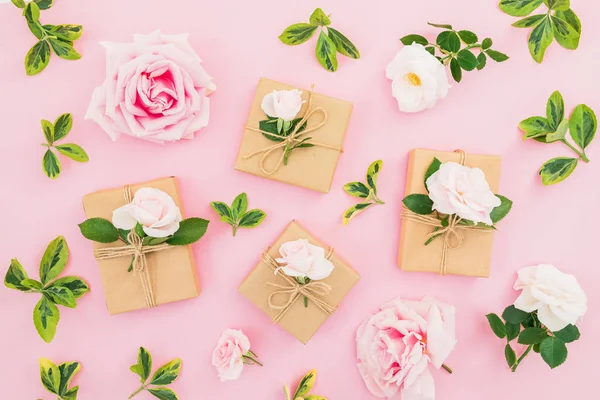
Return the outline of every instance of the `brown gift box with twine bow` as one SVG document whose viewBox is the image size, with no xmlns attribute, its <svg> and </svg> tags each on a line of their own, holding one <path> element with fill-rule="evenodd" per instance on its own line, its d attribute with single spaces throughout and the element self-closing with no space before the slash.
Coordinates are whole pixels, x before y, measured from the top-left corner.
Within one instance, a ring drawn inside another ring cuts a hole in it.
<svg viewBox="0 0 600 400">
<path fill-rule="evenodd" d="M 153 305 L 157 305 L 196 297 L 201 293 L 192 248 L 188 246 L 170 246 L 166 249 L 150 253 L 145 256 L 146 260 L 150 287 L 152 291 Z M 132 260 L 132 255 L 128 256 L 97 260 L 105 295 L 105 299 L 108 310 L 111 315 L 149 307 L 146 296 L 147 292 L 141 279 L 146 275 L 140 272 L 127 272 Z M 87 218 L 97 217 L 112 220 L 112 211 L 126 204 L 123 187 L 118 188 L 103 190 L 89 194 L 83 197 L 83 205 Z M 169 177 L 127 187 L 133 196 L 138 189 L 145 187 L 150 187 L 162 190 L 171 196 L 183 214 L 176 177 Z M 124 244 L 116 242 L 107 244 L 94 242 L 94 250 L 118 247 Z"/>
<path fill-rule="evenodd" d="M 461 229 L 456 231 L 463 239 L 461 244 L 456 248 L 447 248 L 445 271 L 442 265 L 442 260 L 444 249 L 444 238 L 438 237 L 425 247 L 425 243 L 434 228 L 426 224 L 411 220 L 403 219 L 401 229 L 398 262 L 402 270 L 406 271 L 429 272 L 482 277 L 489 277 L 494 232 L 490 230 L 482 231 Z M 500 156 L 464 154 L 466 158 L 462 159 L 461 152 L 446 152 L 421 149 L 413 149 L 410 153 L 409 158 L 405 196 L 416 193 L 427 194 L 424 182 L 425 173 L 435 157 L 443 163 L 448 162 L 460 163 L 464 160 L 466 166 L 480 168 L 484 173 L 492 191 L 498 193 L 501 169 L 501 160 Z"/>
<path fill-rule="evenodd" d="M 257 87 L 236 160 L 234 169 L 255 175 L 325 193 L 329 192 L 340 154 L 343 150 L 343 144 L 353 107 L 351 103 L 315 93 L 313 93 L 309 103 L 310 91 L 302 90 L 302 97 L 306 101 L 297 117 L 301 118 L 314 111 L 308 119 L 305 133 L 299 132 L 296 143 L 310 136 L 308 143 L 313 143 L 315 147 L 299 148 L 292 151 L 287 165 L 283 165 L 283 158 L 285 142 L 277 142 L 267 139 L 259 130 L 259 121 L 268 119 L 261 107 L 264 96 L 275 90 L 290 90 L 294 87 L 261 77 Z M 324 125 L 318 127 L 323 121 Z"/>
<path fill-rule="evenodd" d="M 336 252 L 320 241 L 295 221 L 292 221 L 269 249 L 266 250 L 257 266 L 251 271 L 239 287 L 238 291 L 260 309 L 268 316 L 302 342 L 306 344 L 338 306 L 361 277 L 340 258 Z M 318 284 L 309 293 L 308 307 L 305 307 L 302 293 L 294 290 L 302 287 L 293 279 L 280 272 L 276 276 L 274 272 L 278 265 L 274 260 L 280 256 L 279 249 L 282 244 L 300 239 L 306 239 L 312 244 L 324 248 L 334 266 L 333 273 L 326 279 L 310 282 Z"/>
</svg>

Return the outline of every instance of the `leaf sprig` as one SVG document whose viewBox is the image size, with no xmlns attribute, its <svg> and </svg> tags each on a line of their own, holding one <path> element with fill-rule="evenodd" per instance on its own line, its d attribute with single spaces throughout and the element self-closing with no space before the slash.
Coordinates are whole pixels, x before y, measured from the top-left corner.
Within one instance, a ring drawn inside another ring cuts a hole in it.
<svg viewBox="0 0 600 400">
<path fill-rule="evenodd" d="M 493 313 L 486 315 L 491 329 L 498 338 L 502 339 L 506 338 L 507 343 L 505 347 L 505 358 L 510 369 L 514 373 L 522 361 L 532 351 L 540 354 L 543 360 L 553 369 L 561 365 L 566 361 L 568 353 L 566 345 L 579 339 L 581 335 L 578 328 L 571 324 L 559 331 L 552 332 L 539 321 L 536 311 L 529 313 L 520 310 L 511 305 L 505 309 L 502 315 L 502 319 L 497 315 Z M 527 345 L 526 349 L 518 359 L 510 343 L 517 338 L 518 344 Z"/>
<path fill-rule="evenodd" d="M 316 370 L 312 370 L 305 375 L 300 381 L 295 391 L 293 396 L 290 396 L 290 388 L 286 385 L 283 386 L 285 396 L 285 400 L 296 400 L 300 399 L 307 400 L 328 400 L 324 397 L 312 394 L 308 394 L 314 385 L 316 380 Z"/>
<path fill-rule="evenodd" d="M 533 139 L 541 143 L 548 143 L 561 142 L 577 154 L 579 158 L 565 157 L 557 157 L 546 162 L 539 171 L 543 185 L 551 185 L 560 183 L 572 174 L 578 164 L 579 160 L 589 163 L 590 161 L 586 154 L 585 150 L 591 143 L 595 136 L 598 125 L 597 118 L 593 110 L 585 104 L 577 105 L 571 114 L 569 119 L 565 118 L 565 107 L 563 97 L 559 91 L 555 91 L 548 100 L 546 110 L 546 117 L 536 116 L 528 118 L 520 122 L 519 127 L 525 134 L 523 139 Z M 576 147 L 569 142 L 566 137 L 568 131 Z"/>
<path fill-rule="evenodd" d="M 41 382 L 46 389 L 51 393 L 57 395 L 57 400 L 76 400 L 79 388 L 79 386 L 69 387 L 73 378 L 81 369 L 81 364 L 76 361 L 67 362 L 63 363 L 58 366 L 50 360 L 42 357 L 39 361 Z"/>
<path fill-rule="evenodd" d="M 344 189 L 349 195 L 363 199 L 365 199 L 362 202 L 355 205 L 346 210 L 343 215 L 343 224 L 347 225 L 351 219 L 371 206 L 377 204 L 386 204 L 378 198 L 376 185 L 378 175 L 382 168 L 383 162 L 382 160 L 377 160 L 369 166 L 366 176 L 367 185 L 361 182 L 351 182 L 344 185 Z"/>
<path fill-rule="evenodd" d="M 266 216 L 265 212 L 259 209 L 253 209 L 247 212 L 248 202 L 246 193 L 242 193 L 236 197 L 230 208 L 225 202 L 214 201 L 210 203 L 212 208 L 220 217 L 221 221 L 227 223 L 232 226 L 233 232 L 233 236 L 236 236 L 237 230 L 239 228 L 253 228 L 259 226 L 263 221 Z"/>
<path fill-rule="evenodd" d="M 450 66 L 450 70 L 453 78 L 456 82 L 460 82 L 464 71 L 482 70 L 487 64 L 488 57 L 497 62 L 503 62 L 509 59 L 508 55 L 492 49 L 493 42 L 491 38 L 486 38 L 480 43 L 477 35 L 471 31 L 465 30 L 455 31 L 451 25 L 428 23 L 428 25 L 444 30 L 437 36 L 435 43 L 430 43 L 428 39 L 423 36 L 416 34 L 410 34 L 400 39 L 403 44 L 408 46 L 414 43 L 421 44 L 445 66 Z M 477 56 L 471 51 L 478 48 L 479 52 Z"/>
<path fill-rule="evenodd" d="M 259 121 L 259 127 L 261 131 L 269 133 L 270 134 L 262 133 L 264 137 L 272 141 L 279 142 L 283 142 L 295 130 L 297 125 L 304 118 L 296 118 L 290 121 L 285 121 L 279 118 L 267 116 L 266 120 Z M 284 165 L 287 165 L 292 151 L 298 148 L 305 148 L 314 147 L 314 144 L 309 142 L 313 137 L 307 137 L 299 140 L 295 140 L 287 143 L 284 149 L 284 156 L 283 161 Z M 307 121 L 297 128 L 297 133 L 300 133 L 306 129 Z"/>
<path fill-rule="evenodd" d="M 174 359 L 156 370 L 151 379 L 149 380 L 152 369 L 152 356 L 144 347 L 139 348 L 137 364 L 131 366 L 130 370 L 139 376 L 142 384 L 137 390 L 128 397 L 129 400 L 144 390 L 161 400 L 178 400 L 176 393 L 165 386 L 170 384 L 178 378 L 181 368 L 182 362 L 180 358 Z"/>
<path fill-rule="evenodd" d="M 67 276 L 54 280 L 64 269 L 68 261 L 69 253 L 67 243 L 63 237 L 59 236 L 49 244 L 40 262 L 40 281 L 30 278 L 17 259 L 12 259 L 4 280 L 4 284 L 8 288 L 28 293 L 38 293 L 43 296 L 34 308 L 33 319 L 36 329 L 43 340 L 48 343 L 53 340 L 60 317 L 60 312 L 56 305 L 72 308 L 76 308 L 76 300 L 91 290 L 87 284 L 82 278 L 75 276 Z"/>
<path fill-rule="evenodd" d="M 330 15 L 326 15 L 321 8 L 317 8 L 311 15 L 308 23 L 300 23 L 294 24 L 286 28 L 279 38 L 284 44 L 291 45 L 299 45 L 309 40 L 320 27 L 320 31 L 316 46 L 316 57 L 320 64 L 328 71 L 335 72 L 338 67 L 337 52 L 352 59 L 359 59 L 360 55 L 359 51 L 353 43 L 343 34 L 330 26 L 331 22 Z"/>
<path fill-rule="evenodd" d="M 43 170 L 48 177 L 55 180 L 59 175 L 61 171 L 61 165 L 57 156 L 52 150 L 53 147 L 60 153 L 77 162 L 89 162 L 89 157 L 83 148 L 76 144 L 71 143 L 55 145 L 55 142 L 65 138 L 71 130 L 73 123 L 71 113 L 67 113 L 58 117 L 54 123 L 46 120 L 41 120 L 41 125 L 46 141 L 42 146 L 49 148 L 44 155 L 42 163 Z"/>
<path fill-rule="evenodd" d="M 509 15 L 517 17 L 527 17 L 519 20 L 511 25 L 518 28 L 533 28 L 529 36 L 528 45 L 531 56 L 539 64 L 543 61 L 546 50 L 552 43 L 554 39 L 563 47 L 570 50 L 574 50 L 578 48 L 581 35 L 581 23 L 577 15 L 570 7 L 570 0 L 501 0 L 499 5 L 501 10 Z M 537 14 L 529 16 L 532 12 L 542 5 L 542 2 L 548 9 L 546 13 Z"/>
<path fill-rule="evenodd" d="M 52 50 L 58 56 L 66 60 L 78 60 L 82 56 L 73 48 L 73 42 L 80 38 L 83 32 L 83 25 L 64 24 L 58 25 L 42 25 L 40 22 L 40 10 L 46 10 L 52 7 L 54 0 L 34 0 L 28 3 L 23 0 L 11 0 L 14 5 L 23 10 L 23 15 L 27 22 L 29 28 L 38 41 L 28 52 L 25 59 L 25 67 L 27 75 L 36 75 L 45 69 L 49 62 Z"/>
</svg>

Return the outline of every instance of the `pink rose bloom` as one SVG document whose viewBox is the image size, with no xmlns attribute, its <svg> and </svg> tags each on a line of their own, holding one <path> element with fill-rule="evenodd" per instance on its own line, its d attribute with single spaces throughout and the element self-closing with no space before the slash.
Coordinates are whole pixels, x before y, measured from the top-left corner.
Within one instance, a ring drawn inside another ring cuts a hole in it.
<svg viewBox="0 0 600 400">
<path fill-rule="evenodd" d="M 244 357 L 250 350 L 250 343 L 248 337 L 240 330 L 226 329 L 222 334 L 212 355 L 212 363 L 216 368 L 221 381 L 234 380 L 238 379 L 242 372 L 244 365 Z"/>
<path fill-rule="evenodd" d="M 307 239 L 298 239 L 298 240 L 282 244 L 279 250 L 281 257 L 276 259 L 278 263 L 284 265 L 279 268 L 287 275 L 291 277 L 306 277 L 312 280 L 321 280 L 327 278 L 332 272 L 335 266 L 326 257 L 325 250 L 321 247 L 310 244 Z"/>
<path fill-rule="evenodd" d="M 455 308 L 427 296 L 420 301 L 396 299 L 382 306 L 381 310 L 364 321 L 358 329 L 356 337 L 358 358 L 358 369 L 369 391 L 375 396 L 381 398 L 395 399 L 401 396 L 402 400 L 434 400 L 435 392 L 433 378 L 428 368 L 430 363 L 439 370 L 455 346 Z"/>
<path fill-rule="evenodd" d="M 187 35 L 166 35 L 158 31 L 145 35 L 134 35 L 133 43 L 118 43 L 106 42 L 102 43 L 107 53 L 107 77 L 103 84 L 95 89 L 86 116 L 100 125 L 113 140 L 124 134 L 156 142 L 175 141 L 183 138 L 192 140 L 194 133 L 208 125 L 210 102 L 208 96 L 217 89 L 214 82 L 201 65 L 201 60 L 188 42 Z"/>
</svg>

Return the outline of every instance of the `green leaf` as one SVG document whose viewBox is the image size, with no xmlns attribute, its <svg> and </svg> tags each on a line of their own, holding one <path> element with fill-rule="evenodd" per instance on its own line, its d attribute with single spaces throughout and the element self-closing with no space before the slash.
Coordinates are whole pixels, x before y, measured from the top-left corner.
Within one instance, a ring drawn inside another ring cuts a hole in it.
<svg viewBox="0 0 600 400">
<path fill-rule="evenodd" d="M 227 203 L 215 201 L 210 203 L 210 204 L 212 208 L 220 217 L 223 222 L 231 223 L 235 222 L 233 219 L 233 215 L 232 211 Z"/>
<path fill-rule="evenodd" d="M 34 2 L 31 2 L 26 5 L 24 12 L 24 15 L 28 22 L 38 22 L 40 17 L 40 9 L 38 5 Z"/>
<path fill-rule="evenodd" d="M 550 97 L 547 103 L 547 107 L 546 112 L 547 116 L 547 120 L 552 130 L 556 130 L 564 118 L 564 99 L 559 91 L 555 91 Z"/>
<path fill-rule="evenodd" d="M 77 60 L 81 58 L 81 56 L 74 48 L 72 42 L 63 41 L 59 39 L 49 38 L 50 45 L 57 56 L 66 60 Z"/>
<path fill-rule="evenodd" d="M 31 76 L 39 73 L 45 69 L 49 62 L 50 56 L 51 54 L 49 45 L 47 41 L 41 40 L 36 43 L 29 51 L 26 56 L 25 61 L 25 67 L 27 75 Z"/>
<path fill-rule="evenodd" d="M 89 240 L 102 243 L 112 243 L 118 240 L 120 236 L 118 231 L 110 221 L 102 218 L 91 218 L 78 225 L 83 236 Z"/>
<path fill-rule="evenodd" d="M 514 305 L 511 305 L 504 310 L 502 317 L 506 322 L 513 324 L 519 324 L 527 319 L 530 313 L 527 313 L 514 307 Z"/>
<path fill-rule="evenodd" d="M 493 44 L 493 42 L 491 38 L 485 38 L 482 42 L 482 49 L 485 50 L 490 49 Z"/>
<path fill-rule="evenodd" d="M 54 128 L 53 124 L 49 121 L 45 120 L 41 120 L 41 124 L 44 135 L 48 144 L 51 145 L 54 141 Z"/>
<path fill-rule="evenodd" d="M 495 224 L 502 220 L 510 211 L 512 207 L 513 203 L 510 199 L 500 195 L 495 196 L 501 200 L 500 206 L 494 208 L 490 214 L 490 217 L 493 223 Z"/>
<path fill-rule="evenodd" d="M 42 39 L 44 36 L 44 30 L 42 26 L 39 22 L 33 22 L 27 21 L 27 24 L 30 30 L 38 40 Z"/>
<path fill-rule="evenodd" d="M 343 225 L 347 225 L 353 218 L 374 204 L 375 203 L 369 202 L 367 203 L 360 203 L 352 206 L 345 211 L 343 215 Z"/>
<path fill-rule="evenodd" d="M 554 29 L 554 36 L 557 42 L 563 47 L 570 50 L 574 50 L 578 48 L 579 43 L 580 39 L 580 33 L 575 30 L 572 26 L 565 21 L 555 16 L 551 16 L 552 20 Z"/>
<path fill-rule="evenodd" d="M 423 36 L 415 34 L 411 34 L 401 38 L 400 41 L 405 45 L 410 45 L 414 43 L 416 43 L 420 44 L 426 47 L 429 43 L 428 39 Z"/>
<path fill-rule="evenodd" d="M 147 237 L 142 225 L 138 222 L 137 222 L 135 227 L 134 229 L 136 234 L 141 238 Z"/>
<path fill-rule="evenodd" d="M 517 360 L 515 352 L 510 345 L 510 344 L 507 343 L 505 347 L 505 358 L 509 367 L 513 367 Z"/>
<path fill-rule="evenodd" d="M 526 320 L 521 323 L 524 328 L 532 327 L 537 326 L 541 326 L 541 324 L 540 324 L 536 314 L 534 313 L 530 313 Z"/>
<path fill-rule="evenodd" d="M 5 276 L 4 283 L 7 288 L 13 289 L 21 291 L 28 291 L 29 288 L 21 284 L 22 281 L 28 279 L 28 275 L 21 265 L 17 259 L 12 259 L 9 267 Z"/>
<path fill-rule="evenodd" d="M 13 4 L 17 7 L 21 9 L 24 9 L 26 5 L 27 4 L 23 1 L 25 0 L 11 0 Z"/>
<path fill-rule="evenodd" d="M 435 48 L 432 46 L 427 46 L 429 47 L 425 47 L 425 50 L 429 52 L 432 56 L 435 56 Z"/>
<path fill-rule="evenodd" d="M 403 199 L 403 203 L 408 209 L 416 214 L 421 215 L 428 215 L 433 213 L 433 201 L 427 195 L 421 194 L 412 194 L 407 196 Z"/>
<path fill-rule="evenodd" d="M 345 192 L 352 196 L 362 198 L 366 198 L 370 195 L 370 190 L 366 185 L 361 182 L 352 182 L 347 184 L 343 187 Z"/>
<path fill-rule="evenodd" d="M 594 139 L 598 125 L 596 116 L 593 110 L 585 105 L 581 104 L 576 106 L 570 117 L 569 122 L 570 134 L 575 143 L 582 149 L 585 149 L 591 142 Z"/>
<path fill-rule="evenodd" d="M 48 33 L 62 40 L 71 42 L 77 40 L 82 36 L 83 30 L 83 26 L 81 25 L 62 24 L 60 25 L 52 26 L 48 31 Z"/>
<path fill-rule="evenodd" d="M 43 285 L 47 283 L 59 275 L 65 267 L 69 256 L 69 252 L 67 244 L 63 236 L 59 236 L 49 244 L 40 262 L 40 279 Z"/>
<path fill-rule="evenodd" d="M 287 136 L 296 129 L 296 126 L 301 122 L 302 118 L 297 118 L 291 121 L 290 128 L 287 132 L 278 132 L 277 126 L 278 118 L 269 117 L 269 119 L 260 121 L 259 126 L 260 130 L 271 134 L 267 134 L 263 133 L 263 136 L 268 139 L 276 142 L 280 142 L 284 141 Z M 307 124 L 306 122 L 301 126 L 299 127 L 297 132 L 299 133 L 305 130 Z"/>
<path fill-rule="evenodd" d="M 544 0 L 544 1 L 548 7 L 552 10 L 556 10 L 565 11 L 570 9 L 570 0 Z"/>
<path fill-rule="evenodd" d="M 534 347 L 532 348 L 534 352 L 539 354 L 540 352 L 540 344 L 536 344 L 532 346 Z"/>
<path fill-rule="evenodd" d="M 470 31 L 466 30 L 461 30 L 457 32 L 461 40 L 468 45 L 474 44 L 478 42 L 478 38 L 476 34 Z"/>
<path fill-rule="evenodd" d="M 261 210 L 257 209 L 253 209 L 244 214 L 239 223 L 239 227 L 244 228 L 252 228 L 260 225 L 266 216 L 266 213 Z"/>
<path fill-rule="evenodd" d="M 47 343 L 51 342 L 55 335 L 57 326 L 60 318 L 60 314 L 58 308 L 43 295 L 40 301 L 35 305 L 33 316 L 34 324 L 41 338 Z"/>
<path fill-rule="evenodd" d="M 54 285 L 44 290 L 44 292 L 54 303 L 70 308 L 76 308 L 76 299 L 74 295 L 68 288 L 59 286 L 58 285 Z"/>
<path fill-rule="evenodd" d="M 457 59 L 459 64 L 461 68 L 467 71 L 471 71 L 475 69 L 479 64 L 479 63 L 475 55 L 471 51 L 467 49 L 462 49 L 464 50 L 459 51 L 457 55 Z"/>
<path fill-rule="evenodd" d="M 562 121 L 557 128 L 555 132 L 551 132 L 546 135 L 545 138 L 546 143 L 550 143 L 564 139 L 569 128 L 569 122 L 567 119 L 563 119 Z"/>
<path fill-rule="evenodd" d="M 534 28 L 529 37 L 529 49 L 533 59 L 540 64 L 543 60 L 545 52 L 552 42 L 554 38 L 554 33 L 552 20 L 547 16 Z"/>
<path fill-rule="evenodd" d="M 161 400 L 178 400 L 178 398 L 176 394 L 171 389 L 167 388 L 149 388 L 148 391 L 150 393 L 156 397 Z"/>
<path fill-rule="evenodd" d="M 142 243 L 145 246 L 153 246 L 161 244 L 166 242 L 170 237 L 164 237 L 158 238 L 147 236 L 143 238 Z"/>
<path fill-rule="evenodd" d="M 436 43 L 444 50 L 449 51 L 447 52 L 457 53 L 460 49 L 461 44 L 460 39 L 457 33 L 452 31 L 443 31 L 438 35 L 436 39 Z"/>
<path fill-rule="evenodd" d="M 452 28 L 452 26 L 448 24 L 437 24 L 428 22 L 428 25 L 435 27 L 444 29 L 448 29 L 451 30 Z"/>
<path fill-rule="evenodd" d="M 561 182 L 571 175 L 571 174 L 575 169 L 578 163 L 578 159 L 566 157 L 557 157 L 546 162 L 542 167 L 539 172 L 541 176 L 542 182 L 545 186 L 556 184 Z"/>
<path fill-rule="evenodd" d="M 427 181 L 431 175 L 432 176 L 435 172 L 437 172 L 441 166 L 441 161 L 435 157 L 434 158 L 432 162 L 429 166 L 426 172 L 424 180 L 425 186 L 427 189 Z"/>
<path fill-rule="evenodd" d="M 41 283 L 34 279 L 25 279 L 21 281 L 21 285 L 27 288 L 28 289 L 36 290 L 40 291 L 39 290 L 43 289 L 43 285 Z"/>
<path fill-rule="evenodd" d="M 518 324 L 513 324 L 507 323 L 506 322 L 505 327 L 507 334 L 507 339 L 509 342 L 513 340 L 519 336 L 521 326 Z"/>
<path fill-rule="evenodd" d="M 64 144 L 55 146 L 58 151 L 62 154 L 70 158 L 75 161 L 80 162 L 85 162 L 89 161 L 89 157 L 85 151 L 80 146 L 75 144 L 70 143 L 68 144 Z"/>
<path fill-rule="evenodd" d="M 141 383 L 143 383 L 150 377 L 152 366 L 152 357 L 150 353 L 144 348 L 140 347 L 138 354 L 137 364 L 130 367 L 130 370 L 140 376 L 141 380 Z"/>
<path fill-rule="evenodd" d="M 502 321 L 498 316 L 498 315 L 491 313 L 492 314 L 487 314 L 486 317 L 492 330 L 497 337 L 502 339 L 506 337 L 507 333 L 505 325 Z"/>
<path fill-rule="evenodd" d="M 377 194 L 377 186 L 376 188 L 378 176 L 382 168 L 383 164 L 383 160 L 377 160 L 370 164 L 367 171 L 366 178 L 367 185 L 372 189 L 375 194 Z"/>
<path fill-rule="evenodd" d="M 459 63 L 456 59 L 457 58 L 452 58 L 450 64 L 450 68 L 452 76 L 455 81 L 459 83 L 462 79 L 462 70 Z"/>
<path fill-rule="evenodd" d="M 546 118 L 537 116 L 535 117 L 531 117 L 524 120 L 519 123 L 519 127 L 525 134 L 523 139 L 526 139 L 545 136 L 548 133 L 553 131 L 552 127 Z"/>
<path fill-rule="evenodd" d="M 328 400 L 324 397 L 320 396 L 317 395 L 311 394 L 302 398 L 305 400 Z"/>
<path fill-rule="evenodd" d="M 310 24 L 320 26 L 327 26 L 331 24 L 331 20 L 330 19 L 324 12 L 321 8 L 317 8 L 311 15 L 309 20 Z"/>
<path fill-rule="evenodd" d="M 34 0 L 34 1 L 38 6 L 40 9 L 41 10 L 46 10 L 52 7 L 54 0 Z"/>
<path fill-rule="evenodd" d="M 161 386 L 169 384 L 176 380 L 180 372 L 181 366 L 181 359 L 178 358 L 171 361 L 160 368 L 155 372 L 151 379 L 150 384 Z"/>
<path fill-rule="evenodd" d="M 294 395 L 293 394 L 292 399 L 295 399 L 307 395 L 314 385 L 316 378 L 316 370 L 312 370 L 303 377 L 300 381 Z"/>
<path fill-rule="evenodd" d="M 532 328 L 527 328 L 522 331 L 519 336 L 518 341 L 519 344 L 530 345 L 541 343 L 548 335 L 546 329 L 538 327 L 530 327 Z"/>
<path fill-rule="evenodd" d="M 566 11 L 556 11 L 554 15 L 556 18 L 566 22 L 569 26 L 573 28 L 577 35 L 570 34 L 565 37 L 555 31 L 555 36 L 558 43 L 562 46 L 569 49 L 576 49 L 579 44 L 581 33 L 581 23 L 577 15 L 570 9 Z"/>
<path fill-rule="evenodd" d="M 555 337 L 550 336 L 543 340 L 540 344 L 540 353 L 544 361 L 553 369 L 559 366 L 565 362 L 567 358 L 568 352 L 564 342 L 559 339 Z"/>
<path fill-rule="evenodd" d="M 338 52 L 343 55 L 355 59 L 360 59 L 360 53 L 356 46 L 344 35 L 340 32 L 330 27 L 328 29 L 328 34 L 329 38 L 333 41 Z"/>
<path fill-rule="evenodd" d="M 61 377 L 59 369 L 51 360 L 44 358 L 39 358 L 40 371 L 40 375 L 41 381 L 44 387 L 50 392 L 58 395 L 60 392 L 59 390 Z"/>
<path fill-rule="evenodd" d="M 336 54 L 336 46 L 334 42 L 323 32 L 321 32 L 317 41 L 316 50 L 316 55 L 317 59 L 322 66 L 329 71 L 333 72 L 337 71 L 338 65 Z"/>
<path fill-rule="evenodd" d="M 81 368 L 81 363 L 75 361 L 71 362 L 66 362 L 60 365 L 59 364 L 60 380 L 59 391 L 59 395 L 62 396 L 66 395 L 69 391 L 68 385 L 69 386 L 75 374 L 79 372 Z"/>
<path fill-rule="evenodd" d="M 536 15 L 530 16 L 519 20 L 513 23 L 512 25 L 513 27 L 522 28 L 529 28 L 538 24 L 546 17 L 546 14 L 538 14 Z"/>
<path fill-rule="evenodd" d="M 509 59 L 509 57 L 505 54 L 495 50 L 490 49 L 485 51 L 486 54 L 493 60 L 497 62 L 503 62 Z"/>
<path fill-rule="evenodd" d="M 237 221 L 246 213 L 248 204 L 247 197 L 246 193 L 242 193 L 236 197 L 233 202 L 231 207 L 233 220 Z"/>
<path fill-rule="evenodd" d="M 294 24 L 285 29 L 283 33 L 278 37 L 284 44 L 291 45 L 298 45 L 303 43 L 310 39 L 314 34 L 317 29 L 317 26 L 305 23 L 297 23 L 299 24 Z"/>
<path fill-rule="evenodd" d="M 60 162 L 57 156 L 49 149 L 48 149 L 44 155 L 42 162 L 43 171 L 50 179 L 54 179 L 58 177 L 61 171 L 61 167 Z"/>
<path fill-rule="evenodd" d="M 512 16 L 524 16 L 528 15 L 532 12 L 542 4 L 543 0 L 501 0 L 499 5 L 501 10 L 506 13 Z"/>
<path fill-rule="evenodd" d="M 487 56 L 484 54 L 486 53 L 481 52 L 477 57 L 478 64 L 477 67 L 478 70 L 482 70 L 486 66 L 487 62 Z"/>
<path fill-rule="evenodd" d="M 570 324 L 561 330 L 552 333 L 558 339 L 559 339 L 565 343 L 571 343 L 579 339 L 581 335 L 579 329 L 574 325 Z"/>
<path fill-rule="evenodd" d="M 67 134 L 71 131 L 73 123 L 72 121 L 72 117 L 70 113 L 66 113 L 59 116 L 56 120 L 54 124 L 54 140 L 57 141 L 62 139 L 67 136 Z"/>
<path fill-rule="evenodd" d="M 177 245 L 179 246 L 191 244 L 201 239 L 206 232 L 209 222 L 208 220 L 197 218 L 188 218 L 180 222 L 180 227 L 166 243 L 170 245 Z"/>
<path fill-rule="evenodd" d="M 56 287 L 63 287 L 68 289 L 74 296 L 77 299 L 81 297 L 86 293 L 87 293 L 91 290 L 88 285 L 82 278 L 74 276 L 68 276 L 66 277 L 60 278 L 52 282 L 47 288 L 50 289 Z"/>
</svg>

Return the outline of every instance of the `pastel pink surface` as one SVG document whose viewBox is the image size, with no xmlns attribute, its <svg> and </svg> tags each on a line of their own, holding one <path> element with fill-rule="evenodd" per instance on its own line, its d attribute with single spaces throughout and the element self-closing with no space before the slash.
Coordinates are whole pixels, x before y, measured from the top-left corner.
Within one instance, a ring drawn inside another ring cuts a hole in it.
<svg viewBox="0 0 600 400">
<path fill-rule="evenodd" d="M 455 373 L 434 372 L 438 400 L 501 400 L 510 390 L 514 398 L 589 398 L 597 385 L 600 325 L 596 311 L 600 304 L 597 245 L 600 214 L 592 210 L 600 203 L 600 142 L 589 147 L 590 165 L 581 164 L 569 179 L 555 187 L 542 187 L 536 173 L 541 164 L 552 157 L 571 155 L 567 147 L 522 141 L 516 124 L 527 116 L 544 114 L 547 97 L 556 89 L 563 93 L 569 110 L 581 102 L 600 112 L 597 72 L 600 68 L 600 28 L 596 22 L 600 7 L 595 1 L 572 0 L 573 9 L 581 16 L 584 32 L 579 51 L 570 52 L 553 43 L 543 65 L 536 65 L 527 52 L 527 32 L 509 26 L 515 20 L 499 11 L 493 1 L 368 2 L 356 0 L 285 2 L 272 0 L 195 2 L 168 2 L 156 0 L 61 0 L 41 16 L 46 23 L 82 23 L 86 32 L 76 46 L 84 57 L 79 61 L 65 61 L 53 57 L 47 70 L 35 77 L 25 76 L 22 59 L 34 42 L 20 13 L 10 4 L 0 5 L 0 79 L 3 141 L 1 147 L 3 233 L 0 249 L 3 276 L 10 259 L 17 256 L 29 273 L 36 276 L 40 257 L 50 239 L 64 234 L 72 252 L 66 273 L 84 276 L 94 291 L 82 298 L 76 310 L 63 309 L 55 341 L 46 345 L 36 334 L 31 317 L 37 297 L 0 287 L 0 382 L 3 399 L 20 400 L 51 397 L 39 384 L 38 357 L 46 357 L 56 361 L 79 360 L 84 366 L 76 380 L 83 400 L 124 399 L 138 387 L 138 379 L 128 370 L 141 344 L 152 352 L 156 366 L 175 357 L 183 357 L 182 375 L 173 387 L 182 399 L 200 398 L 282 400 L 282 383 L 294 384 L 303 373 L 314 367 L 319 372 L 314 392 L 332 399 L 371 399 L 356 368 L 355 332 L 362 319 L 393 297 L 419 298 L 428 293 L 457 307 L 457 347 L 448 360 Z M 186 214 L 213 219 L 206 237 L 194 246 L 203 290 L 200 298 L 111 317 L 107 313 L 91 244 L 80 235 L 76 224 L 85 219 L 80 197 L 91 191 L 171 175 L 179 176 Z M 400 208 L 406 176 L 407 152 L 414 147 L 496 154 L 503 156 L 501 192 L 516 202 L 513 210 L 496 235 L 490 280 L 401 272 L 396 265 Z M 130 41 L 133 33 L 147 33 L 159 28 L 168 33 L 190 33 L 190 41 L 219 88 L 211 97 L 211 124 L 193 140 L 163 146 L 123 137 L 115 143 L 94 123 L 82 120 L 94 89 L 105 77 L 103 41 Z M 233 164 L 255 86 L 261 75 L 305 88 L 314 83 L 318 92 L 353 102 L 355 106 L 342 157 L 329 196 L 233 171 Z M 333 247 L 362 275 L 361 281 L 306 347 L 273 323 L 235 291 L 262 252 L 293 217 Z M 517 268 L 547 262 L 576 275 L 589 296 L 589 313 L 580 326 L 583 339 L 569 346 L 568 363 L 552 372 L 539 357 L 530 356 L 513 375 L 506 369 L 503 353 L 504 343 L 490 333 L 484 314 L 500 311 L 518 296 L 512 289 Z M 434 38 L 437 31 L 425 22 L 449 23 L 494 39 L 494 47 L 512 56 L 504 65 L 490 62 L 484 71 L 468 73 L 434 109 L 414 116 L 399 113 L 383 70 L 400 47 L 399 37 L 416 32 Z M 320 67 L 314 57 L 314 40 L 295 48 L 282 45 L 277 37 L 288 24 L 306 20 L 317 5 L 332 15 L 333 25 L 352 39 L 361 51 L 361 61 L 340 58 L 340 70 L 333 75 Z M 74 114 L 74 128 L 68 139 L 86 148 L 92 161 L 82 166 L 61 158 L 64 169 L 58 181 L 51 181 L 42 174 L 43 137 L 38 120 L 55 118 L 66 111 Z M 239 381 L 220 383 L 210 356 L 223 328 L 242 328 L 266 367 L 247 367 Z M 355 201 L 342 191 L 343 183 L 362 179 L 369 163 L 377 159 L 385 161 L 378 188 L 385 205 L 372 208 L 343 228 L 340 213 Z M 247 191 L 251 207 L 263 208 L 269 215 L 261 227 L 232 237 L 230 227 L 218 221 L 208 203 L 214 200 L 231 201 L 240 191 Z M 149 393 L 136 398 L 151 399 Z"/>
</svg>

